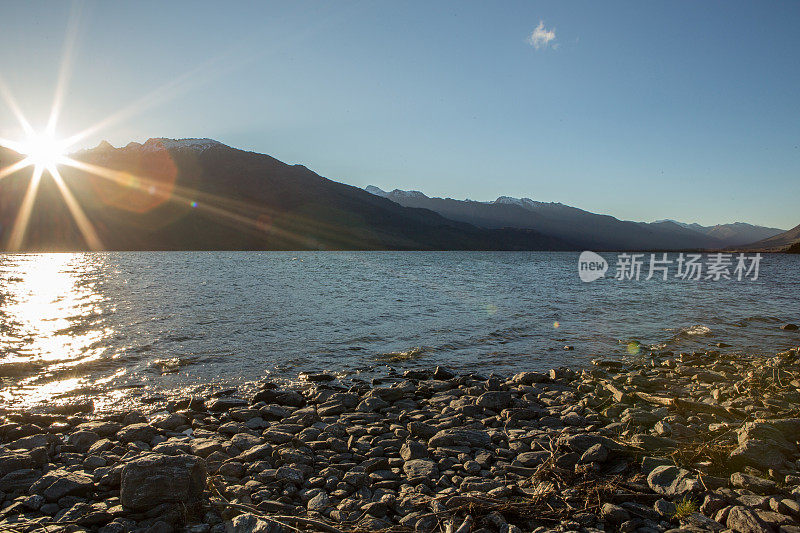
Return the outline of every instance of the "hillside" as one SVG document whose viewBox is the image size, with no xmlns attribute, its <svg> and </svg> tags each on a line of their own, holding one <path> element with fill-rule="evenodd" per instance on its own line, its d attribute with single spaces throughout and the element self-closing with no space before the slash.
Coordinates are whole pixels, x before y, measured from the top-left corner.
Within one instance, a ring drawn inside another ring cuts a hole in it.
<svg viewBox="0 0 800 533">
<path fill-rule="evenodd" d="M 488 229 L 446 219 L 433 211 L 404 207 L 351 186 L 329 180 L 300 165 L 288 165 L 267 155 L 239 150 L 208 139 L 150 139 L 145 144 L 133 143 L 118 149 L 107 143 L 71 156 L 80 163 L 103 169 L 104 178 L 84 170 L 61 166 L 64 181 L 96 232 L 105 250 L 282 250 L 287 249 L 468 250 L 557 250 L 575 248 L 570 243 L 526 229 Z M 45 173 L 34 204 L 23 250 L 82 250 L 87 245 L 54 180 Z M 31 177 L 31 167 L 0 180 L 0 242 L 5 250 Z M 22 156 L 5 149 L 0 152 L 0 168 L 5 168 Z"/>
</svg>

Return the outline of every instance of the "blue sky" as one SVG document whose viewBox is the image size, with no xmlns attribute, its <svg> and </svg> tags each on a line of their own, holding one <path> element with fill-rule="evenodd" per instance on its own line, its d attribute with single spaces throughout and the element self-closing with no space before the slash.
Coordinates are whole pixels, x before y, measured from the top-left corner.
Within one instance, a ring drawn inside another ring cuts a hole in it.
<svg viewBox="0 0 800 533">
<path fill-rule="evenodd" d="M 85 147 L 106 139 L 118 146 L 152 137 L 211 137 L 236 147 L 266 153 L 290 163 L 302 163 L 326 177 L 354 185 L 421 190 L 429 195 L 488 200 L 503 194 L 555 201 L 632 220 L 675 219 L 706 224 L 744 221 L 789 229 L 800 222 L 797 206 L 800 190 L 800 2 L 504 2 L 231 2 L 89 2 L 83 4 L 22 2 L 5 3 L 0 24 L 0 74 L 35 126 L 46 122 L 59 69 L 71 9 L 79 14 L 74 52 L 59 128 L 61 136 L 77 132 L 123 109 L 131 110 L 81 142 Z M 12 114 L 0 107 L 0 137 L 19 136 Z"/>
</svg>

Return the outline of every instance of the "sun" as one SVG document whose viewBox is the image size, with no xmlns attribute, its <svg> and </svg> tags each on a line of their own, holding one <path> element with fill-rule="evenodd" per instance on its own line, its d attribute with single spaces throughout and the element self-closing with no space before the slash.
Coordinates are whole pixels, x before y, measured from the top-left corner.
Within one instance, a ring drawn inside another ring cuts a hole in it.
<svg viewBox="0 0 800 533">
<path fill-rule="evenodd" d="M 20 152 L 25 155 L 30 162 L 37 167 L 49 169 L 61 163 L 65 160 L 67 147 L 65 143 L 55 138 L 51 135 L 45 133 L 43 134 L 34 134 L 28 137 L 28 139 L 20 143 Z"/>
</svg>

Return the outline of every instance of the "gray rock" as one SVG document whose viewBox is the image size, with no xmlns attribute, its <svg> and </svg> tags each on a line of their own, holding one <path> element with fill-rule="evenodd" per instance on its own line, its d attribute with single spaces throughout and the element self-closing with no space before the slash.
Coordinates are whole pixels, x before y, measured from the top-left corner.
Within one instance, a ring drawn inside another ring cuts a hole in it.
<svg viewBox="0 0 800 533">
<path fill-rule="evenodd" d="M 468 460 L 464 462 L 463 467 L 466 472 L 470 474 L 476 474 L 480 472 L 482 468 L 480 464 L 473 460 Z"/>
<path fill-rule="evenodd" d="M 112 517 L 109 513 L 107 504 L 101 502 L 92 504 L 83 502 L 76 503 L 62 514 L 56 515 L 55 520 L 61 522 L 73 522 L 85 526 L 91 526 L 100 524 L 104 524 L 110 521 Z"/>
<path fill-rule="evenodd" d="M 783 420 L 758 420 L 747 422 L 737 431 L 738 440 L 739 444 L 743 444 L 749 440 L 755 440 L 760 441 L 779 449 L 783 452 L 791 453 L 795 451 L 795 447 L 787 438 L 784 434 L 784 430 L 789 434 L 790 438 L 797 436 L 792 430 L 796 419 L 785 419 Z M 778 425 L 782 426 L 780 429 Z"/>
<path fill-rule="evenodd" d="M 123 442 L 141 442 L 150 443 L 150 442 L 156 434 L 155 428 L 145 423 L 136 423 L 127 426 L 118 431 L 117 436 L 118 439 Z"/>
<path fill-rule="evenodd" d="M 620 524 L 630 519 L 630 514 L 626 510 L 619 506 L 609 503 L 605 503 L 601 508 L 600 515 L 603 520 L 612 524 Z"/>
<path fill-rule="evenodd" d="M 36 468 L 48 460 L 46 450 L 41 449 L 44 453 L 36 454 L 34 450 L 29 451 L 19 450 L 0 454 L 0 477 L 18 470 Z"/>
<path fill-rule="evenodd" d="M 773 481 L 750 475 L 739 472 L 736 472 L 731 475 L 730 480 L 732 486 L 734 487 L 746 489 L 759 494 L 768 494 L 777 492 L 778 484 Z"/>
<path fill-rule="evenodd" d="M 675 504 L 670 501 L 663 499 L 658 499 L 654 504 L 654 510 L 662 517 L 667 518 L 671 518 L 675 514 L 676 510 Z"/>
<path fill-rule="evenodd" d="M 432 461 L 423 459 L 413 459 L 404 463 L 403 468 L 405 474 L 411 484 L 417 484 L 424 481 L 432 481 L 439 476 L 437 464 Z"/>
<path fill-rule="evenodd" d="M 707 494 L 703 502 L 700 507 L 700 512 L 707 516 L 715 516 L 719 511 L 727 506 L 727 503 L 725 499 L 713 493 L 711 494 Z"/>
<path fill-rule="evenodd" d="M 240 398 L 224 397 L 218 397 L 220 398 L 215 398 L 206 403 L 206 408 L 212 412 L 223 412 L 234 408 L 247 406 L 248 402 L 245 400 Z"/>
<path fill-rule="evenodd" d="M 441 366 L 437 366 L 433 372 L 432 377 L 437 380 L 448 380 L 454 378 L 455 374 L 451 371 Z"/>
<path fill-rule="evenodd" d="M 330 505 L 330 498 L 326 492 L 322 491 L 308 501 L 307 506 L 308 511 L 323 513 Z"/>
<path fill-rule="evenodd" d="M 790 517 L 774 511 L 759 509 L 755 509 L 754 512 L 761 521 L 773 528 L 779 528 L 785 526 L 796 525 L 795 521 Z"/>
<path fill-rule="evenodd" d="M 258 437 L 247 433 L 238 433 L 231 437 L 231 445 L 232 445 L 243 452 L 248 450 L 255 446 L 263 444 L 262 440 Z"/>
<path fill-rule="evenodd" d="M 459 446 L 468 446 L 478 448 L 487 447 L 491 442 L 491 437 L 484 431 L 452 428 L 442 430 L 436 433 L 429 441 L 429 446 L 436 447 Z"/>
<path fill-rule="evenodd" d="M 225 533 L 271 533 L 271 527 L 269 522 L 262 520 L 255 515 L 249 513 L 245 513 L 236 516 L 230 521 L 226 523 Z"/>
<path fill-rule="evenodd" d="M 696 512 L 680 519 L 681 526 L 685 528 L 691 528 L 702 531 L 722 531 L 726 529 L 725 525 L 705 516 L 698 512 Z"/>
<path fill-rule="evenodd" d="M 294 407 L 303 407 L 306 403 L 305 398 L 299 392 L 288 390 L 265 389 L 256 394 L 253 399 L 253 403 L 257 403 L 263 401 L 269 404 L 276 404 L 281 406 Z"/>
<path fill-rule="evenodd" d="M 727 527 L 739 533 L 770 533 L 771 529 L 765 525 L 751 509 L 743 506 L 734 506 L 729 511 L 727 517 Z"/>
<path fill-rule="evenodd" d="M 512 401 L 511 393 L 507 391 L 490 391 L 484 393 L 479 396 L 476 402 L 476 405 L 499 412 L 510 405 Z"/>
<path fill-rule="evenodd" d="M 544 451 L 536 451 L 534 452 L 525 452 L 518 455 L 514 462 L 515 463 L 527 468 L 534 468 L 541 464 L 551 456 L 550 452 Z"/>
<path fill-rule="evenodd" d="M 645 456 L 641 461 L 641 470 L 643 474 L 648 475 L 652 470 L 658 466 L 668 466 L 674 463 L 665 458 Z"/>
<path fill-rule="evenodd" d="M 528 386 L 539 383 L 544 383 L 550 381 L 549 377 L 543 373 L 537 372 L 521 372 L 512 377 L 512 381 L 515 383 Z"/>
<path fill-rule="evenodd" d="M 260 461 L 268 459 L 272 456 L 273 447 L 269 444 L 259 444 L 261 445 L 254 446 L 241 453 L 236 459 L 244 463 L 251 463 L 256 461 Z"/>
<path fill-rule="evenodd" d="M 0 478 L 0 491 L 5 493 L 12 492 L 20 492 L 28 490 L 42 475 L 40 471 L 35 469 L 22 469 L 11 472 Z"/>
<path fill-rule="evenodd" d="M 580 463 L 590 463 L 592 462 L 601 463 L 605 462 L 608 457 L 609 453 L 608 449 L 603 445 L 598 443 L 589 448 L 586 452 L 584 452 L 580 459 Z"/>
<path fill-rule="evenodd" d="M 100 435 L 93 431 L 75 431 L 69 435 L 66 442 L 75 448 L 79 453 L 87 453 L 93 444 L 101 439 Z"/>
<path fill-rule="evenodd" d="M 356 406 L 356 410 L 362 412 L 368 412 L 377 411 L 387 407 L 391 404 L 377 397 L 370 397 L 366 398 Z"/>
<path fill-rule="evenodd" d="M 218 469 L 217 473 L 223 476 L 234 478 L 243 478 L 246 472 L 246 468 L 244 464 L 237 461 L 231 460 L 223 463 Z"/>
<path fill-rule="evenodd" d="M 267 429 L 262 433 L 262 437 L 269 443 L 277 445 L 289 443 L 295 437 L 290 433 L 280 431 L 273 429 Z"/>
<path fill-rule="evenodd" d="M 760 440 L 753 439 L 749 439 L 740 444 L 730 455 L 730 467 L 740 469 L 746 466 L 752 466 L 759 469 L 766 470 L 772 468 L 779 468 L 784 462 L 784 455 L 774 446 Z"/>
<path fill-rule="evenodd" d="M 182 427 L 189 426 L 191 421 L 184 415 L 179 413 L 171 413 L 153 423 L 155 426 L 170 431 L 175 431 Z"/>
<path fill-rule="evenodd" d="M 781 500 L 773 500 L 777 502 L 775 506 L 771 507 L 776 511 L 785 514 L 791 515 L 796 517 L 800 516 L 800 504 L 795 500 L 790 499 L 786 498 Z"/>
<path fill-rule="evenodd" d="M 60 469 L 51 471 L 45 474 L 31 486 L 29 492 L 33 494 L 42 494 L 49 502 L 54 502 L 66 496 L 77 496 L 81 497 L 86 495 L 93 489 L 93 481 L 90 476 L 77 472 L 72 472 Z"/>
<path fill-rule="evenodd" d="M 428 457 L 428 450 L 426 446 L 416 441 L 408 441 L 401 446 L 400 453 L 401 458 L 405 461 L 416 459 L 420 459 Z"/>
<path fill-rule="evenodd" d="M 432 425 L 427 423 L 414 421 L 408 423 L 407 428 L 411 435 L 417 437 L 427 440 L 431 438 L 437 434 L 438 430 Z"/>
<path fill-rule="evenodd" d="M 79 424 L 76 428 L 76 433 L 80 431 L 87 431 L 98 434 L 101 438 L 110 437 L 116 434 L 122 427 L 122 425 L 116 422 L 108 421 L 92 421 Z"/>
<path fill-rule="evenodd" d="M 658 466 L 650 472 L 647 478 L 648 485 L 655 492 L 670 497 L 681 496 L 700 489 L 701 485 L 697 479 L 688 471 L 675 466 Z"/>
<path fill-rule="evenodd" d="M 191 511 L 199 508 L 206 482 L 206 466 L 202 459 L 192 456 L 168 456 L 153 454 L 147 454 L 129 462 L 122 467 L 121 478 L 120 499 L 123 506 L 135 511 L 145 511 L 157 505 L 165 503 L 176 503 Z"/>
<path fill-rule="evenodd" d="M 92 444 L 89 448 L 86 453 L 93 455 L 102 453 L 113 449 L 115 445 L 109 439 L 103 438 Z"/>
<path fill-rule="evenodd" d="M 287 481 L 298 485 L 302 484 L 304 480 L 304 475 L 299 469 L 284 465 L 279 468 L 276 473 L 276 477 L 281 480 Z"/>
<path fill-rule="evenodd" d="M 31 450 L 35 448 L 46 447 L 57 442 L 58 439 L 52 435 L 46 434 L 36 434 L 17 439 L 8 444 L 8 449 Z"/>
</svg>

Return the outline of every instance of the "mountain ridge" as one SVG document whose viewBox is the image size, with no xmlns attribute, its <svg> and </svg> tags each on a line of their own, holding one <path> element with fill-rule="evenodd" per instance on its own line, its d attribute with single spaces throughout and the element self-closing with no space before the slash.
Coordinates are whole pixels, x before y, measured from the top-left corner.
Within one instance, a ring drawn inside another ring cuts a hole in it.
<svg viewBox="0 0 800 533">
<path fill-rule="evenodd" d="M 574 250 L 574 245 L 527 229 L 486 229 L 454 221 L 428 210 L 405 207 L 352 186 L 329 180 L 300 165 L 289 165 L 270 156 L 244 151 L 207 139 L 178 139 L 152 138 L 143 143 L 131 143 L 118 149 L 107 143 L 71 155 L 84 168 L 59 167 L 63 179 L 107 250 L 313 250 L 317 249 L 418 250 Z M 86 250 L 86 242 L 54 181 L 46 175 L 42 178 L 23 248 L 30 251 Z M 0 245 L 7 250 L 10 236 L 30 181 L 30 168 L 10 174 L 0 182 Z M 0 151 L 0 169 L 23 157 L 6 149 Z"/>
<path fill-rule="evenodd" d="M 271 156 L 238 149 L 209 138 L 174 139 L 155 137 L 116 148 L 107 141 L 70 155 L 77 164 L 60 166 L 61 186 L 47 175 L 41 180 L 23 247 L 32 251 L 86 249 L 85 224 L 80 228 L 75 222 L 75 203 L 68 207 L 63 198 L 65 184 L 107 250 L 305 250 L 309 249 L 356 250 L 637 250 L 720 249 L 726 241 L 671 221 L 648 223 L 631 222 L 557 203 L 502 196 L 491 202 L 430 198 L 420 191 L 383 191 L 376 187 L 361 188 L 330 180 L 299 164 L 287 164 Z M 6 250 L 30 181 L 30 168 L 13 173 L 0 181 L 0 245 Z M 23 157 L 7 149 L 0 149 L 0 168 L 7 167 Z"/>
<path fill-rule="evenodd" d="M 388 192 L 370 184 L 365 190 L 396 201 L 402 205 L 429 208 L 449 218 L 485 227 L 523 227 L 535 230 L 577 243 L 585 248 L 600 249 L 678 249 L 683 248 L 706 249 L 718 249 L 746 244 L 781 233 L 781 229 L 756 226 L 745 223 L 738 223 L 704 227 L 697 224 L 686 224 L 671 220 L 662 220 L 648 223 L 620 220 L 608 215 L 594 213 L 557 202 L 542 202 L 530 199 L 501 196 L 492 201 L 457 200 L 452 198 L 429 197 L 418 191 L 409 192 L 397 189 Z M 620 232 L 625 235 L 622 239 L 613 234 Z M 581 230 L 588 234 L 580 235 Z"/>
</svg>

